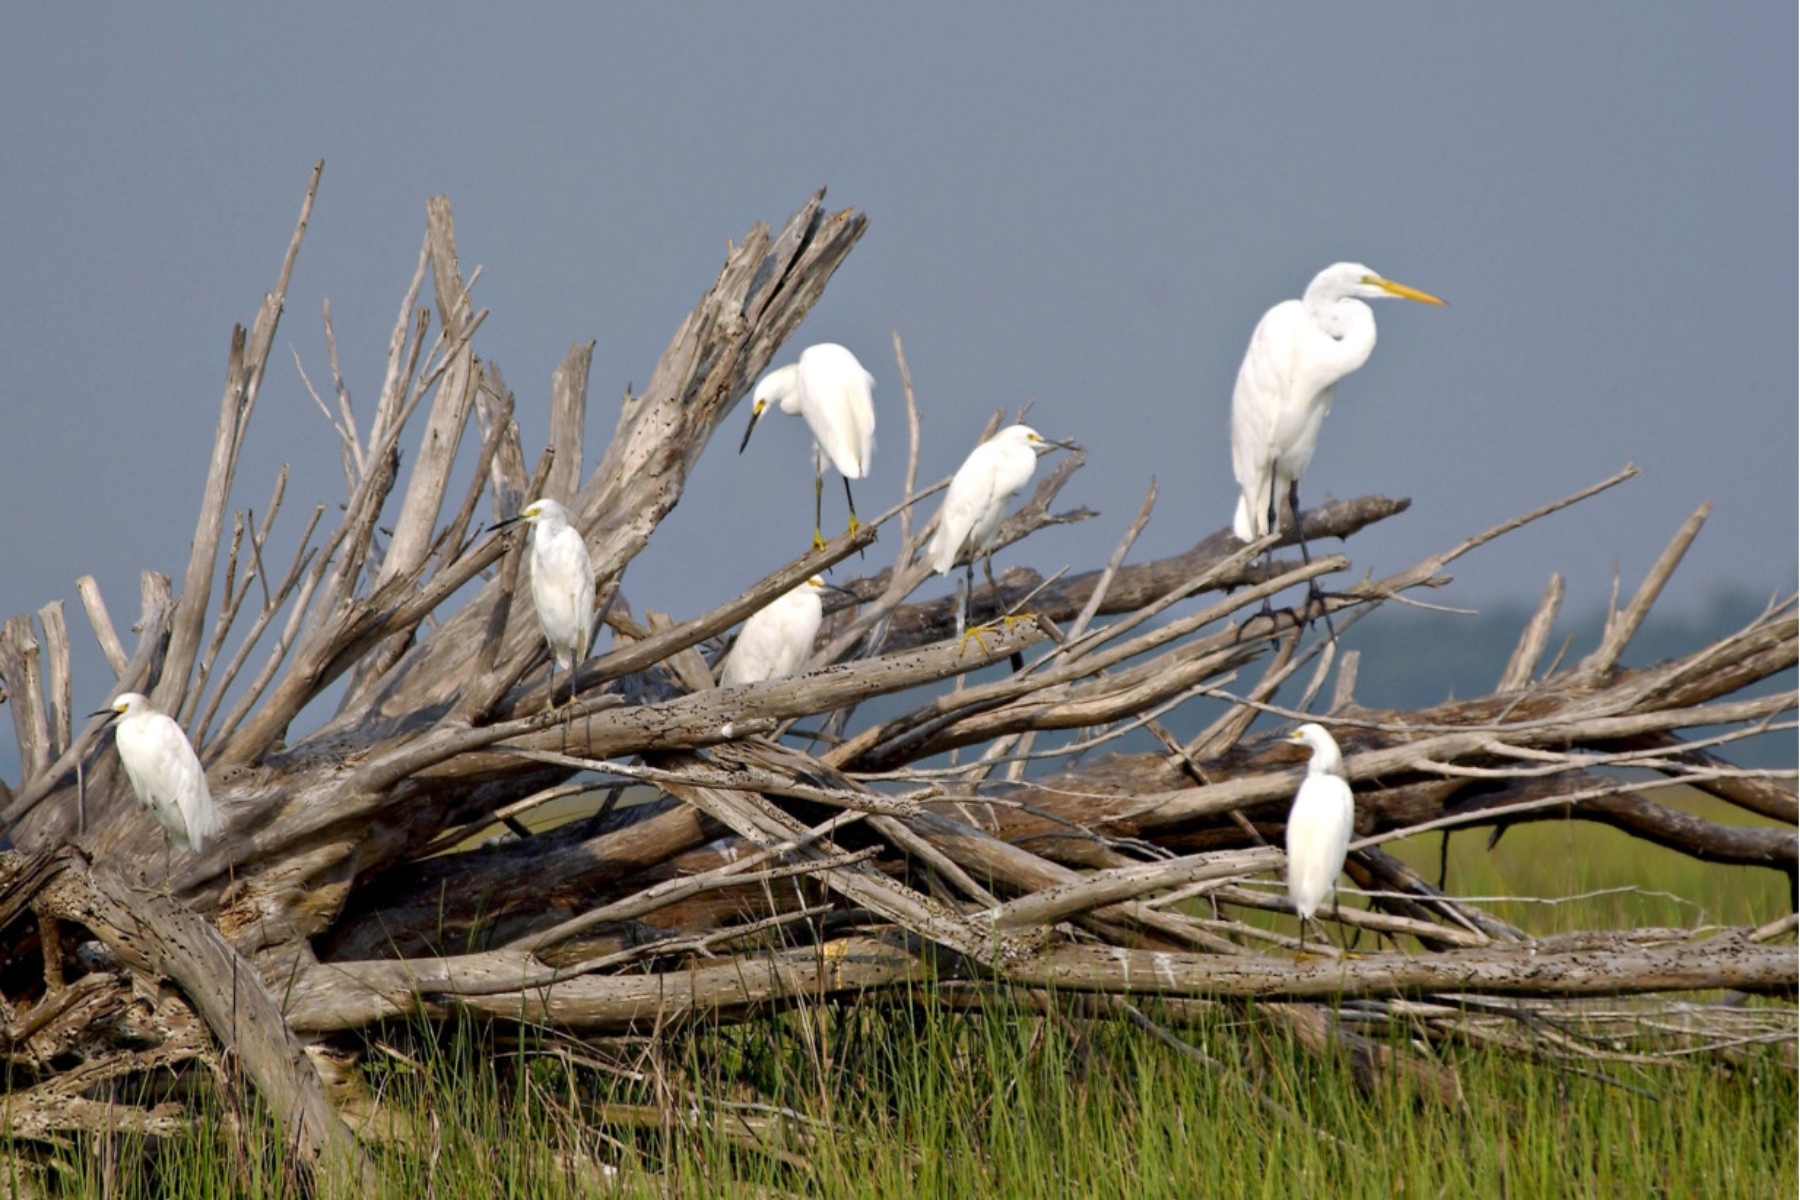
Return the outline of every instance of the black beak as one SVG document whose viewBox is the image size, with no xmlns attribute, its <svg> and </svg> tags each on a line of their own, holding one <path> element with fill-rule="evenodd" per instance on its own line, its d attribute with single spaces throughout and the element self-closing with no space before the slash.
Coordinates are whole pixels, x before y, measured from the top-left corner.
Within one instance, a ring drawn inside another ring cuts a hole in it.
<svg viewBox="0 0 1800 1200">
<path fill-rule="evenodd" d="M 109 708 L 101 710 L 88 714 L 88 718 L 103 716 L 110 718 L 119 715 L 115 710 Z"/>
<path fill-rule="evenodd" d="M 490 532 L 497 532 L 520 523 L 526 519 L 521 515 L 506 519 L 497 522 L 490 528 Z"/>
<path fill-rule="evenodd" d="M 738 451 L 741 455 L 747 445 L 754 430 L 762 414 L 762 410 L 753 407 L 751 418 L 739 446 Z"/>
<path fill-rule="evenodd" d="M 1076 443 L 1071 440 L 1063 440 L 1051 439 L 1045 438 L 1046 444 L 1067 450 L 1079 450 L 1081 447 Z"/>
</svg>

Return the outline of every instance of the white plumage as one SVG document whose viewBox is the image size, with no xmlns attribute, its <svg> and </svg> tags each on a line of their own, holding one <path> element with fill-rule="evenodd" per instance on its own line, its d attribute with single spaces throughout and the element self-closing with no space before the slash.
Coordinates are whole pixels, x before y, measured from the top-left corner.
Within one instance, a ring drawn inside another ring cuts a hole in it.
<svg viewBox="0 0 1800 1200">
<path fill-rule="evenodd" d="M 1286 833 L 1288 892 L 1303 924 L 1317 912 L 1327 896 L 1333 893 L 1343 867 L 1353 826 L 1354 806 L 1352 791 L 1344 777 L 1341 752 L 1331 734 L 1318 724 L 1306 723 L 1289 735 L 1289 741 L 1309 746 L 1313 750 L 1306 776 L 1297 792 L 1289 816 Z"/>
<path fill-rule="evenodd" d="M 557 670 L 568 672 L 587 658 L 592 634 L 595 596 L 595 574 L 581 533 L 570 523 L 568 511 L 558 502 L 544 497 L 525 507 L 518 519 L 531 524 L 531 586 L 536 611 Z"/>
<path fill-rule="evenodd" d="M 1445 303 L 1438 298 L 1383 278 L 1361 263 L 1338 263 L 1317 274 L 1300 300 L 1286 300 L 1267 311 L 1254 330 L 1234 387 L 1231 424 L 1233 467 L 1241 492 L 1232 527 L 1237 537 L 1248 542 L 1271 531 L 1271 510 L 1278 510 L 1282 498 L 1296 494 L 1298 484 L 1313 456 L 1322 424 L 1330 409 L 1336 382 L 1365 364 L 1376 342 L 1375 320 L 1364 298 L 1399 297 L 1436 305 Z"/>
<path fill-rule="evenodd" d="M 724 664 L 720 680 L 721 687 L 791 677 L 804 667 L 822 622 L 821 590 L 826 586 L 821 578 L 815 576 L 748 617 Z"/>
<path fill-rule="evenodd" d="M 208 839 L 216 838 L 222 830 L 221 816 L 211 797 L 201 762 L 180 726 L 174 720 L 152 708 L 146 696 L 133 692 L 119 695 L 109 709 L 121 715 L 115 730 L 116 748 L 134 792 L 176 845 L 195 852 L 202 850 Z"/>
<path fill-rule="evenodd" d="M 1036 469 L 1037 447 L 1047 443 L 1036 431 L 1020 423 L 1004 428 L 974 449 L 954 475 L 939 513 L 939 524 L 925 554 L 937 574 L 948 573 L 965 552 L 972 558 L 983 552 L 992 540 L 1004 516 L 1007 502 L 1028 482 Z"/>
<path fill-rule="evenodd" d="M 803 416 L 814 438 L 815 480 L 815 541 L 824 541 L 818 527 L 824 466 L 829 462 L 844 477 L 852 531 L 858 527 L 848 480 L 866 477 L 872 460 L 876 419 L 872 399 L 874 380 L 850 350 L 833 342 L 806 347 L 796 363 L 773 370 L 758 383 L 752 394 L 752 416 L 739 448 L 742 453 L 755 427 L 771 403 L 776 404 L 784 414 Z"/>
</svg>

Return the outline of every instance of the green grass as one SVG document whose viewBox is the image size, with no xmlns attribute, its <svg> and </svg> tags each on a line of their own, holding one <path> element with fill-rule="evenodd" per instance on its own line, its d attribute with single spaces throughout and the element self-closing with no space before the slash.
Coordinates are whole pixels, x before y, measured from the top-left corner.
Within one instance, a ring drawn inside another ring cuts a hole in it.
<svg viewBox="0 0 1800 1200">
<path fill-rule="evenodd" d="M 523 1060 L 474 1028 L 459 1031 L 406 1065 L 379 1055 L 370 1075 L 394 1113 L 414 1116 L 377 1154 L 383 1197 L 815 1195 L 819 1196 L 1366 1197 L 1777 1196 L 1794 1194 L 1796 1077 L 1768 1048 L 1727 1069 L 1716 1063 L 1633 1073 L 1631 1089 L 1484 1049 L 1454 1053 L 1468 1105 L 1458 1111 L 1389 1087 L 1363 1093 L 1342 1060 L 1310 1055 L 1253 1012 L 1219 1016 L 1186 1034 L 1223 1065 L 1211 1067 L 1119 1023 L 1043 1017 L 1023 1007 L 967 1013 L 926 999 L 918 1005 L 873 1002 L 786 1012 L 731 1029 L 689 1028 L 662 1041 L 662 1074 L 678 1114 L 690 1111 L 692 1088 L 722 1098 L 753 1097 L 806 1114 L 808 1131 L 756 1140 L 726 1122 L 676 1120 L 667 1128 L 600 1127 L 593 1119 L 600 1104 L 655 1104 L 657 1089 L 546 1057 Z M 253 1119 L 236 1139 L 221 1128 L 165 1144 L 149 1156 L 150 1171 L 120 1167 L 111 1172 L 116 1196 L 300 1195 L 272 1128 Z M 73 1181 L 76 1191 L 101 1191 L 98 1168 Z M 600 1161 L 621 1168 L 610 1183 L 597 1173 Z M 121 1162 L 146 1151 L 127 1144 Z"/>
<path fill-rule="evenodd" d="M 1768 869 L 1728 868 L 1708 864 L 1593 822 L 1551 818 L 1510 827 L 1492 852 L 1487 849 L 1489 829 L 1452 832 L 1445 889 L 1454 895 L 1562 898 L 1609 891 L 1613 894 L 1553 904 L 1504 901 L 1483 907 L 1532 934 L 1637 926 L 1761 925 L 1792 911 L 1787 876 Z M 1657 801 L 1712 822 L 1730 825 L 1779 825 L 1709 796 L 1685 789 L 1660 789 L 1652 794 Z M 1437 878 L 1442 838 L 1435 832 L 1388 845 L 1387 849 L 1434 882 Z"/>
<path fill-rule="evenodd" d="M 1466 1104 L 1453 1109 L 1390 1083 L 1362 1091 L 1343 1056 L 1316 1056 L 1293 1042 L 1281 1023 L 1251 1009 L 1220 1006 L 1178 1032 L 1207 1062 L 1121 1022 L 1042 1013 L 1025 1002 L 975 1012 L 953 1006 L 949 993 L 769 1011 L 737 1027 L 693 1026 L 564 1058 L 561 1045 L 468 1026 L 437 1037 L 399 1029 L 369 1055 L 365 1075 L 383 1115 L 369 1130 L 383 1197 L 747 1196 L 1396 1197 L 1762 1197 L 1795 1195 L 1798 1088 L 1793 1045 L 1748 1047 L 1730 1062 L 1714 1056 L 1649 1067 L 1599 1063 L 1575 1070 L 1497 1049 L 1453 1043 L 1434 1050 L 1457 1070 Z M 1482 831 L 1452 837 L 1447 884 L 1454 894 L 1559 896 L 1618 887 L 1638 888 L 1565 905 L 1499 904 L 1494 911 L 1534 932 L 1611 926 L 1763 923 L 1788 911 L 1787 881 L 1775 872 L 1711 868 L 1583 822 L 1547 821 L 1513 828 L 1490 854 Z M 216 1104 L 206 1129 L 162 1143 L 80 1144 L 62 1181 L 68 1194 L 195 1197 L 303 1194 L 272 1121 L 256 1112 L 234 1127 Z M 1435 834 L 1395 851 L 1435 879 L 1440 845 Z M 1733 809 L 1693 800 L 1709 820 L 1743 820 Z M 602 1054 L 638 1077 L 597 1068 Z"/>
</svg>

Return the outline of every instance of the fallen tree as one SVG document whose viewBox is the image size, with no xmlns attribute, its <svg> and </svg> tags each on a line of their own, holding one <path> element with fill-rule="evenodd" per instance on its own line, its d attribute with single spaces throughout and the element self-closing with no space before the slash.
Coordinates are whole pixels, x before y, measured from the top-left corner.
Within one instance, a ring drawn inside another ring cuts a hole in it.
<svg viewBox="0 0 1800 1200">
<path fill-rule="evenodd" d="M 818 298 L 866 223 L 813 197 L 778 230 L 754 226 L 672 339 L 642 395 L 627 394 L 598 468 L 583 476 L 590 347 L 576 346 L 554 374 L 548 443 L 529 472 L 503 376 L 475 348 L 481 322 L 457 257 L 448 201 L 431 201 L 424 245 L 391 335 L 386 378 L 365 428 L 333 361 L 332 404 L 349 494 L 334 528 L 314 509 L 287 564 L 265 560 L 286 477 L 261 516 L 232 510 L 236 471 L 319 180 L 316 170 L 278 280 L 250 330 L 236 329 L 191 558 L 180 586 L 147 572 L 129 654 L 91 576 L 77 590 L 119 690 L 141 690 L 190 730 L 226 819 L 226 836 L 164 871 L 162 843 L 92 721 L 77 727 L 62 604 L 11 618 L 0 633 L 0 669 L 23 768 L 0 802 L 14 849 L 0 855 L 0 936 L 11 1137 L 49 1142 L 68 1130 L 166 1130 L 187 1118 L 171 1076 L 245 1070 L 304 1152 L 351 1176 L 365 1168 L 318 1075 L 375 1025 L 471 1015 L 601 1037 L 804 998 L 908 990 L 930 978 L 974 1003 L 997 987 L 1094 998 L 1093 1011 L 1142 1022 L 1134 996 L 1181 1008 L 1259 997 L 1309 1045 L 1355 1039 L 1319 1006 L 1476 1040 L 1506 1039 L 1505 1022 L 1558 1005 L 1574 1030 L 1594 998 L 1724 989 L 1794 997 L 1792 918 L 1755 929 L 1602 931 L 1537 940 L 1421 878 L 1379 845 L 1421 831 L 1568 817 L 1601 823 L 1725 867 L 1796 870 L 1794 772 L 1737 769 L 1712 751 L 1758 730 L 1793 728 L 1794 690 L 1745 690 L 1796 664 L 1796 600 L 1779 600 L 1740 632 L 1669 663 L 1626 669 L 1620 658 L 1707 515 L 1701 507 L 1583 659 L 1540 665 L 1562 596 L 1555 577 L 1493 694 L 1403 713 L 1357 705 L 1354 657 L 1308 629 L 1442 583 L 1445 566 L 1489 540 L 1631 478 L 1633 467 L 1402 570 L 1327 593 L 1308 611 L 1270 608 L 1269 599 L 1351 565 L 1343 554 L 1265 561 L 1293 532 L 1243 546 L 1223 529 L 1170 559 L 1126 563 L 1155 491 L 1103 569 L 1049 578 L 1017 566 L 968 597 L 978 635 L 957 637 L 955 598 L 914 600 L 927 568 L 914 401 L 905 497 L 879 520 L 779 566 L 729 599 L 696 591 L 693 618 L 633 617 L 619 579 L 676 503 L 701 451 Z M 1263 712 L 1329 722 L 1343 745 L 1359 814 L 1349 873 L 1370 899 L 1330 918 L 1383 939 L 1385 951 L 1295 960 L 1287 936 L 1243 916 L 1287 906 L 1253 880 L 1274 875 L 1297 763 L 1278 740 L 1245 735 Z M 504 520 L 538 494 L 565 503 L 587 538 L 613 643 L 576 670 L 569 705 L 550 710 L 518 534 L 482 532 L 476 511 Z M 811 575 L 892 545 L 890 565 L 847 582 L 802 676 L 718 689 L 705 653 L 740 620 Z M 1066 455 L 1002 529 L 1002 545 L 1090 512 L 1051 510 L 1085 455 Z M 1687 1048 L 1794 1030 L 1791 1004 L 1688 1022 Z M 1307 540 L 1344 539 L 1408 505 L 1373 495 L 1302 513 Z M 1779 824 L 1723 827 L 1661 802 L 1660 786 L 1694 787 Z M 1196 696 L 1226 701 L 1222 717 L 1182 740 L 1162 718 Z M 534 832 L 525 817 L 582 793 L 595 797 L 575 818 Z M 1089 754 L 1135 729 L 1157 739 L 1154 754 Z M 1566 1034 L 1571 1053 L 1601 1054 L 1623 1018 L 1610 1009 L 1605 1035 Z M 295 720 L 336 686 L 336 712 L 308 733 Z M 479 437 L 475 471 L 458 485 L 454 469 L 462 438 Z M 877 720 L 858 707 L 894 695 L 911 706 Z M 402 487 L 402 436 L 423 422 Z"/>
</svg>

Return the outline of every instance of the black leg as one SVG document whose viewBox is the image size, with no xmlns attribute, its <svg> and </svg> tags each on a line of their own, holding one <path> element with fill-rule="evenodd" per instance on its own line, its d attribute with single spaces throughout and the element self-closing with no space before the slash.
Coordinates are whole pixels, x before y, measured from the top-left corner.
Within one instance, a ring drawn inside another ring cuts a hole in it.
<svg viewBox="0 0 1800 1200">
<path fill-rule="evenodd" d="M 853 534 L 858 530 L 860 523 L 856 515 L 849 480 L 846 475 L 843 480 L 849 514 L 849 531 Z M 859 557 L 866 557 L 863 551 L 859 549 Z"/>
<path fill-rule="evenodd" d="M 1269 481 L 1269 497 L 1267 509 L 1268 519 L 1267 532 L 1279 532 L 1280 522 L 1274 475 L 1271 469 Z M 1264 561 L 1265 581 L 1273 577 L 1273 561 L 1274 545 L 1265 550 Z M 1262 606 L 1262 614 L 1274 622 L 1274 615 L 1271 601 L 1272 597 L 1265 596 Z"/>
<path fill-rule="evenodd" d="M 1351 928 L 1342 921 L 1338 890 L 1334 886 L 1333 893 L 1333 917 L 1339 922 L 1341 948 L 1346 956 L 1354 956 L 1355 947 L 1360 944 L 1361 926 Z"/>
<path fill-rule="evenodd" d="M 1303 525 L 1298 495 L 1298 479 L 1290 485 L 1290 493 L 1289 497 L 1295 532 L 1298 539 L 1304 563 L 1310 565 L 1310 554 L 1303 531 Z M 1335 643 L 1335 630 L 1325 603 L 1325 594 L 1319 589 L 1316 579 L 1308 579 L 1308 613 L 1316 601 L 1326 624 L 1330 638 Z"/>
<path fill-rule="evenodd" d="M 825 544 L 822 534 L 822 467 L 815 463 L 815 519 L 814 544 L 815 548 L 822 548 Z"/>
</svg>

